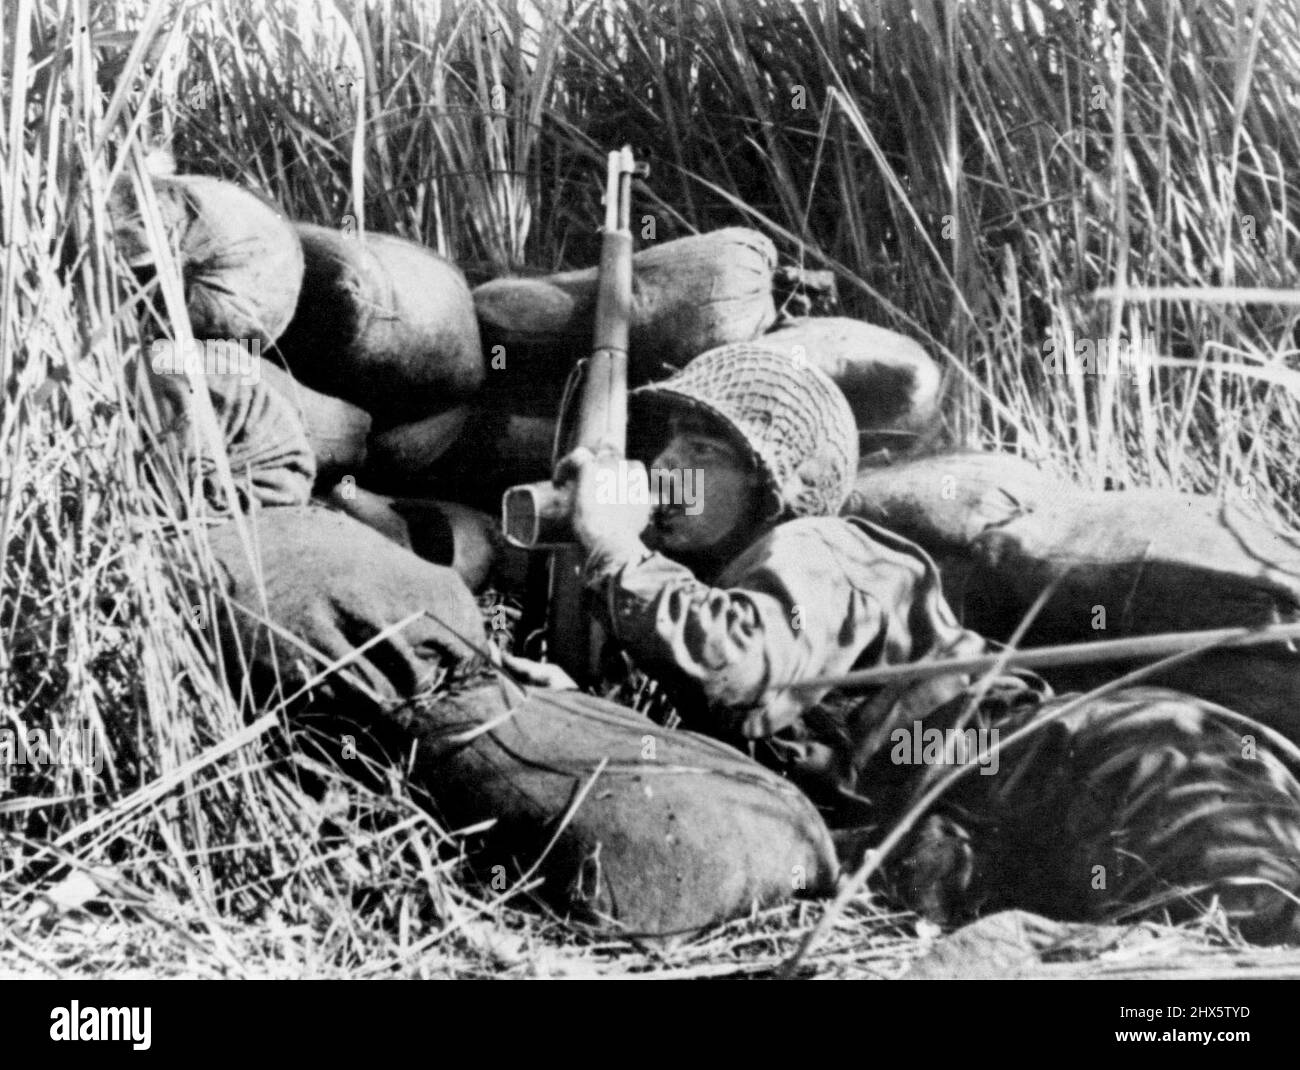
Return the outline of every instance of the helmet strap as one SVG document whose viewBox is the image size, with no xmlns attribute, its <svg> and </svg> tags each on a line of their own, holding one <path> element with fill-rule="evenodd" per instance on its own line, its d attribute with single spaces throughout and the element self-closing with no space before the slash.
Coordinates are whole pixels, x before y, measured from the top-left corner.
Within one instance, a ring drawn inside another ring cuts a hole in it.
<svg viewBox="0 0 1300 1070">
<path fill-rule="evenodd" d="M 777 521 L 786 510 L 786 506 L 780 493 L 774 488 L 769 488 L 766 493 L 764 507 L 761 513 L 762 523 L 767 524 Z"/>
</svg>

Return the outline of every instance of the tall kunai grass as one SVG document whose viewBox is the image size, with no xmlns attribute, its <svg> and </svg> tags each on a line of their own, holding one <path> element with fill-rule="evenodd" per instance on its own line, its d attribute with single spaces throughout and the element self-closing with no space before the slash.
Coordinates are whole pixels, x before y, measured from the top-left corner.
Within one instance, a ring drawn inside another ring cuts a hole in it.
<svg viewBox="0 0 1300 1070">
<path fill-rule="evenodd" d="M 54 971 L 73 966 L 29 941 L 82 882 L 110 915 L 149 916 L 158 948 L 104 945 L 103 968 L 215 972 L 417 972 L 491 968 L 503 953 L 478 920 L 540 933 L 465 879 L 455 844 L 401 790 L 366 792 L 314 766 L 273 709 L 260 709 L 215 666 L 208 623 L 221 606 L 185 605 L 178 578 L 210 570 L 202 539 L 152 488 L 171 470 L 146 399 L 130 396 L 121 368 L 139 350 L 142 295 L 108 238 L 104 191 L 123 173 L 145 188 L 145 150 L 170 147 L 181 170 L 221 175 L 273 197 L 295 218 L 404 234 L 458 261 L 473 278 L 594 263 L 602 153 L 627 141 L 652 168 L 635 199 L 661 239 L 740 222 L 766 231 L 789 261 L 837 271 L 843 311 L 916 335 L 947 368 L 946 440 L 1020 452 L 1095 486 L 1167 485 L 1253 499 L 1293 523 L 1300 500 L 1292 447 L 1297 437 L 1296 309 L 1280 296 L 1254 301 L 1244 288 L 1295 290 L 1300 151 L 1300 13 L 1294 3 L 1165 0 L 941 3 L 934 0 L 686 0 L 289 2 L 14 0 L 0 15 L 3 93 L 0 139 L 0 568 L 0 712 L 9 725 L 91 730 L 108 753 L 102 774 L 28 772 L 0 800 L 0 907 L 8 923 L 6 961 Z M 1150 376 L 1046 374 L 1042 357 L 1046 338 L 1152 338 L 1163 361 Z M 158 284 L 170 309 L 181 308 L 181 275 L 164 253 Z"/>
</svg>

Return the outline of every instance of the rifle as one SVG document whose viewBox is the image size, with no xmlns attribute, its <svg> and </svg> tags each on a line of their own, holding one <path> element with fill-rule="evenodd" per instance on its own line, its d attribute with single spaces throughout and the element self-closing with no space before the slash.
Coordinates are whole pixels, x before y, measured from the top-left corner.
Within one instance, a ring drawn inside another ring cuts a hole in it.
<svg viewBox="0 0 1300 1070">
<path fill-rule="evenodd" d="M 577 447 L 587 447 L 597 454 L 625 455 L 627 431 L 627 354 L 632 286 L 632 237 L 629 224 L 632 176 L 639 173 L 629 146 L 609 153 L 605 197 L 606 218 L 603 233 L 592 354 L 576 365 L 562 404 L 552 465 Z M 604 636 L 582 605 L 581 572 L 586 558 L 571 530 L 572 492 L 547 481 L 510 487 L 503 496 L 503 533 L 509 543 L 527 549 L 550 550 L 546 623 L 547 655 L 585 687 L 599 680 Z M 571 421 L 570 404 L 576 392 L 578 399 L 576 420 Z"/>
</svg>

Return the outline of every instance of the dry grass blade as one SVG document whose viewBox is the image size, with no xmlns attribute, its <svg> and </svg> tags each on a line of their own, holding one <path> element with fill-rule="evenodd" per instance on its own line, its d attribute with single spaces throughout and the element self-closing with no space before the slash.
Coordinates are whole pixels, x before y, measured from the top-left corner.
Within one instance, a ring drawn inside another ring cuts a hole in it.
<svg viewBox="0 0 1300 1070">
<path fill-rule="evenodd" d="M 1219 648 L 1246 648 L 1252 646 L 1291 642 L 1300 638 L 1300 623 L 1247 628 L 1236 628 L 1142 636 L 1033 649 L 1014 648 L 991 654 L 962 658 L 894 665 L 811 679 L 786 686 L 787 691 L 819 691 L 829 688 L 869 688 L 901 681 L 918 681 L 958 673 L 984 673 L 1007 668 L 1045 669 L 1163 657 L 1185 652 L 1193 656 Z"/>
</svg>

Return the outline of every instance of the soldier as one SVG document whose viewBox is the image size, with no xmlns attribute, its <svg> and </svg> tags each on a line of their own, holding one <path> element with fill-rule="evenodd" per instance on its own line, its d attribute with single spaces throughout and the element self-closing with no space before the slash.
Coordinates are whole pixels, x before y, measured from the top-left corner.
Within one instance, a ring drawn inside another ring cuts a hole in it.
<svg viewBox="0 0 1300 1070">
<path fill-rule="evenodd" d="M 942 594 L 935 565 L 919 547 L 865 521 L 837 516 L 856 472 L 856 426 L 844 397 L 826 376 L 763 345 L 743 343 L 708 352 L 673 378 L 632 393 L 632 427 L 667 427 L 668 439 L 650 466 L 661 486 L 666 473 L 692 471 L 701 499 L 696 511 L 674 501 L 648 506 L 648 486 L 612 502 L 607 488 L 628 476 L 611 460 L 577 450 L 560 470 L 574 484 L 574 530 L 589 553 L 584 584 L 613 641 L 669 695 L 685 726 L 735 744 L 794 780 L 820 805 L 832 826 L 868 825 L 866 841 L 898 813 L 933 768 L 912 768 L 919 748 L 887 745 L 898 731 L 954 727 L 969 697 L 970 679 L 955 675 L 857 696 L 786 690 L 786 685 L 852 669 L 985 652 L 985 640 L 960 626 Z M 1295 892 L 1300 886 L 1300 783 L 1264 743 L 1266 737 L 1210 703 L 1159 688 L 1133 688 L 1088 701 L 967 777 L 939 803 L 893 870 L 904 898 L 927 913 L 954 921 L 983 908 L 1017 906 L 1077 919 L 1114 917 L 1162 906 L 1185 912 L 1189 893 L 1202 905 L 1217 898 L 1246 935 L 1261 941 L 1300 940 Z M 1008 732 L 1067 703 L 1029 674 L 997 681 L 974 714 L 979 728 Z M 570 684 L 555 667 L 530 664 L 535 683 Z"/>
</svg>

